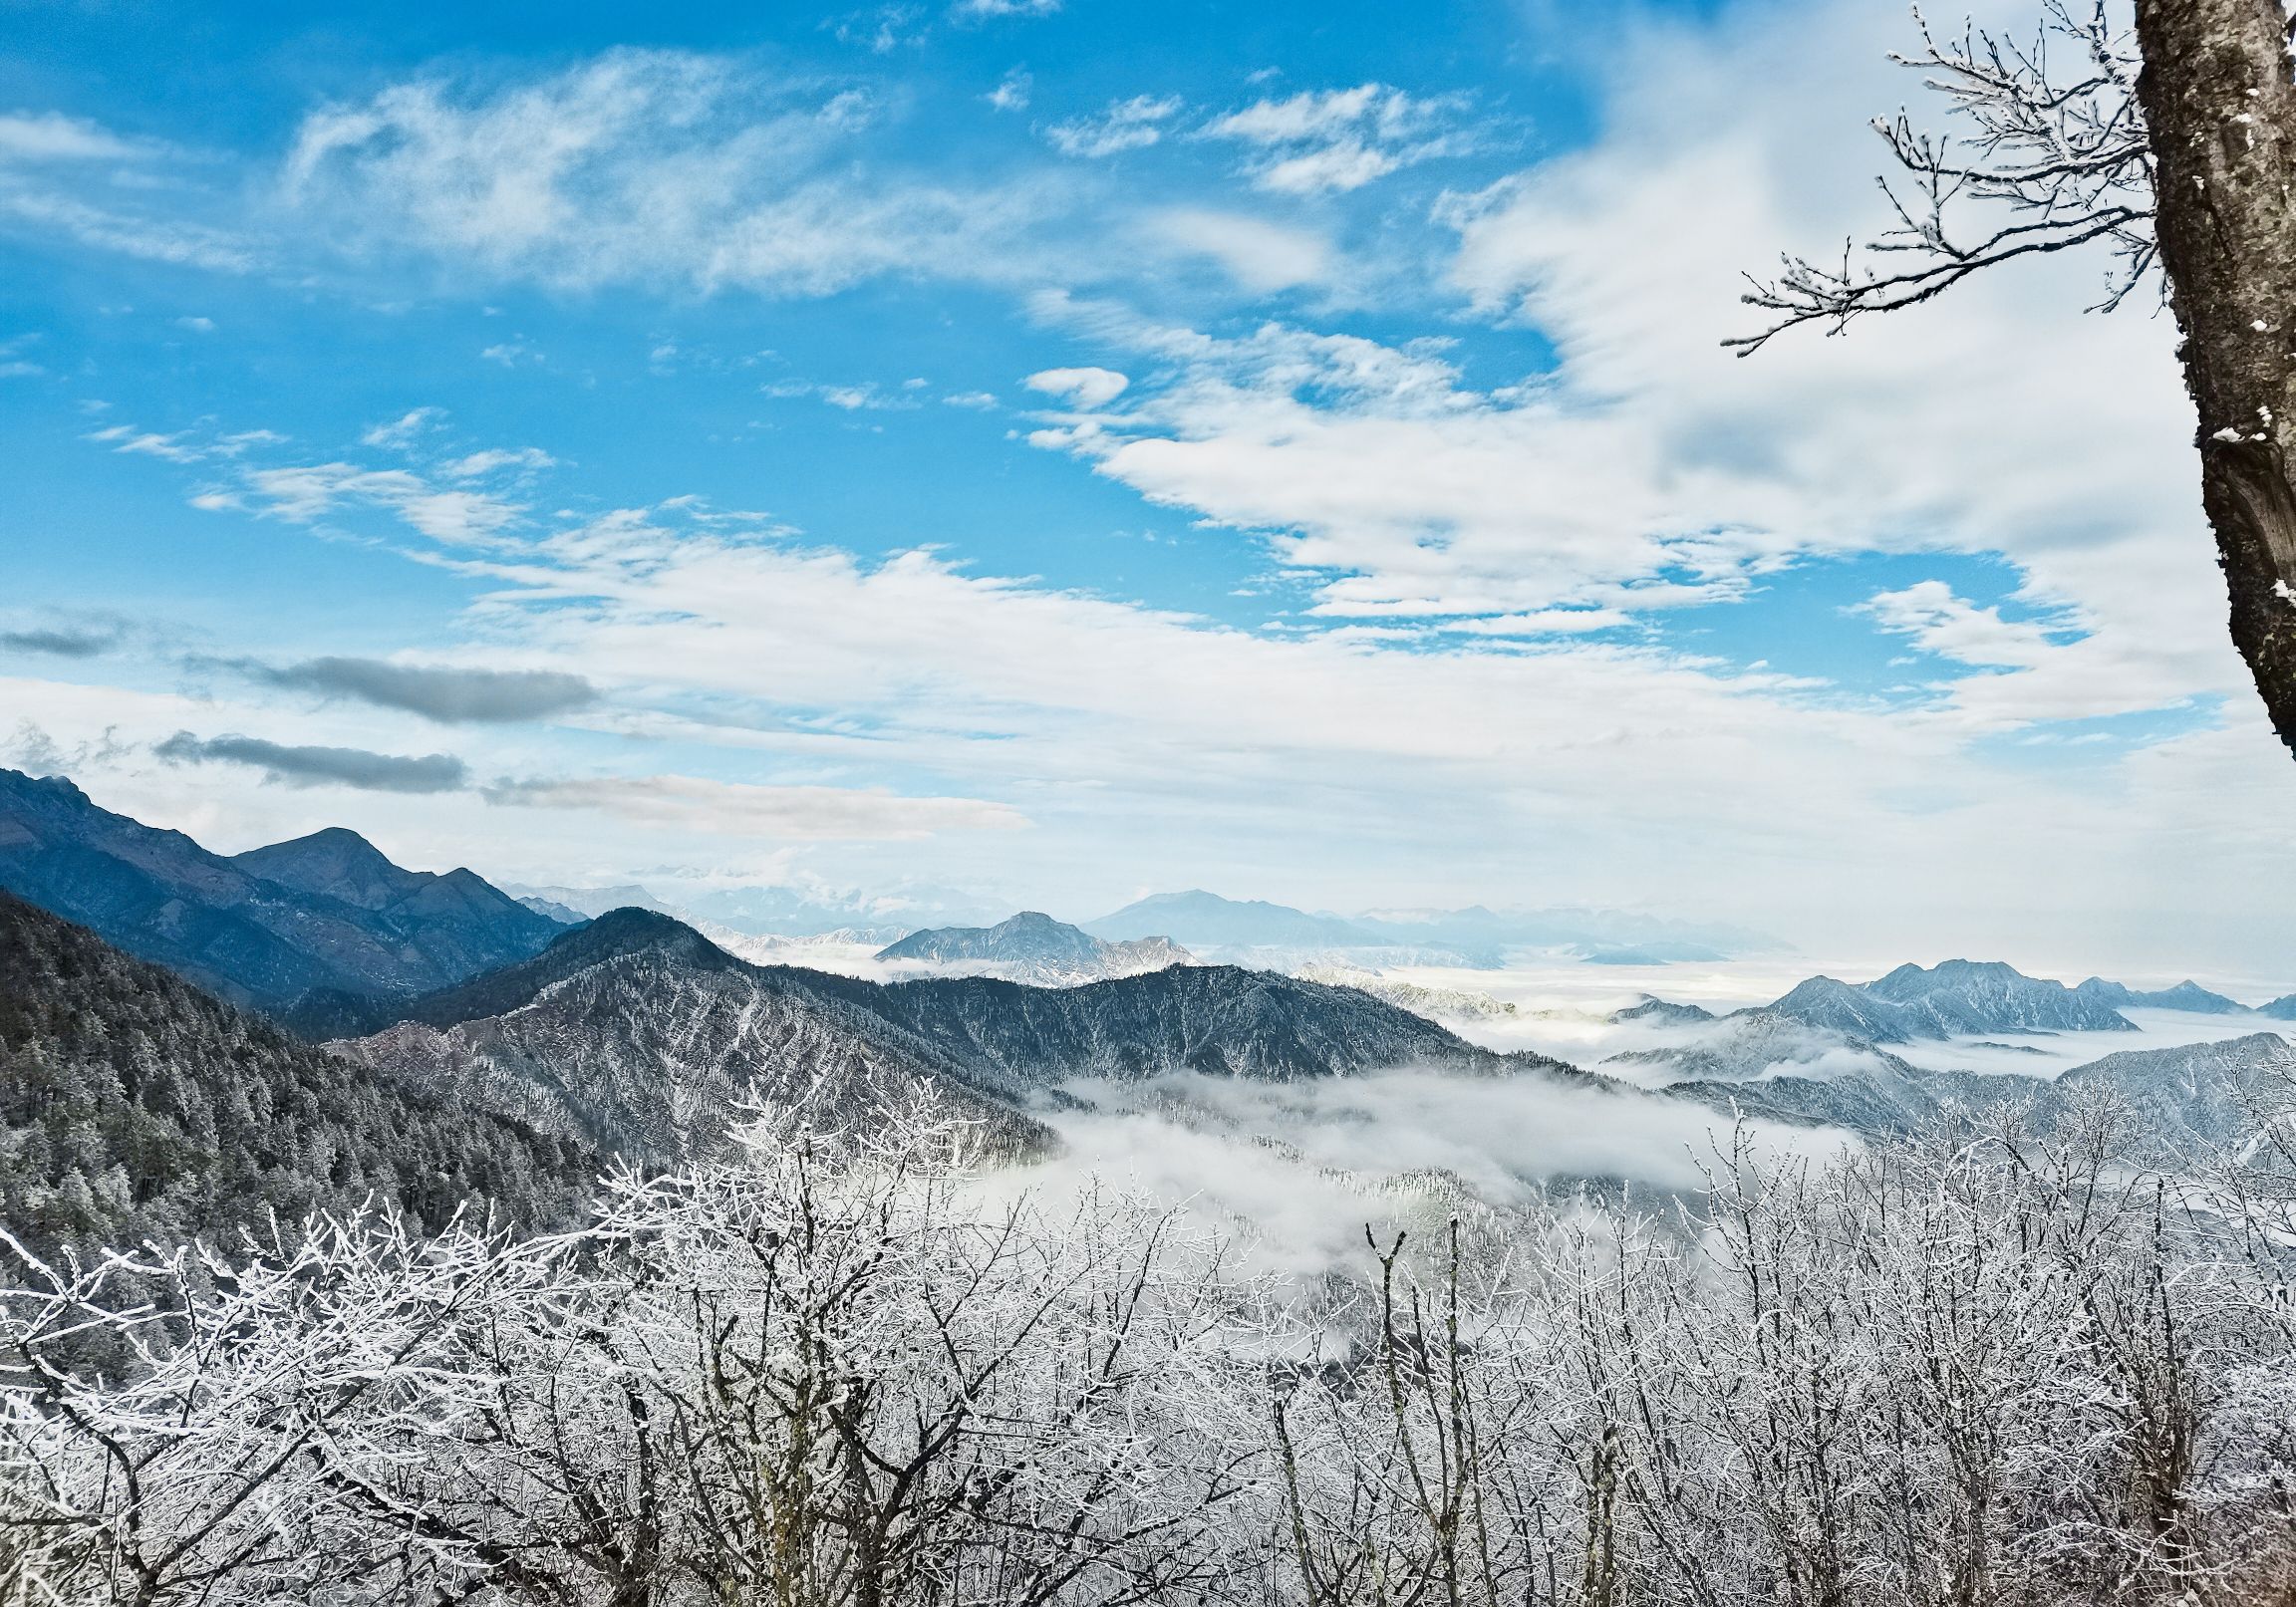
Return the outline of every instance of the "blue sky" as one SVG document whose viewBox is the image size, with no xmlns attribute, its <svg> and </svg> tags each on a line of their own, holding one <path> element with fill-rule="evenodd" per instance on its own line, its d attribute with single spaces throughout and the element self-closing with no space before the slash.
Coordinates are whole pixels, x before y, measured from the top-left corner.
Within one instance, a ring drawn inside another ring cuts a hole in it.
<svg viewBox="0 0 2296 1607">
<path fill-rule="evenodd" d="M 8 445 L 0 761 L 74 773 L 101 800 L 231 848 L 345 822 L 405 860 L 529 881 L 772 882 L 887 896 L 924 883 L 1086 918 L 1145 890 L 1197 885 L 1315 907 L 1590 903 L 1768 925 L 1812 945 L 2249 954 L 2290 931 L 2289 778 L 2223 637 L 2164 318 L 2082 316 L 2099 264 L 2051 263 L 1880 328 L 1728 358 L 1740 271 L 1871 224 L 1866 117 L 1911 93 L 1883 60 L 1906 24 L 1869 4 L 1110 6 L 1089 0 L 949 0 L 881 9 L 15 6 L 0 21 L 0 425 Z"/>
</svg>

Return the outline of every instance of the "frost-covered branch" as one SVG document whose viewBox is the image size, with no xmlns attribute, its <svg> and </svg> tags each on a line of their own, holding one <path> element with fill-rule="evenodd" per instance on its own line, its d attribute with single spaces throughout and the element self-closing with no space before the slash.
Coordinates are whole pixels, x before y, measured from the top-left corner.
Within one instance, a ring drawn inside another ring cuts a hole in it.
<svg viewBox="0 0 2296 1607">
<path fill-rule="evenodd" d="M 2134 35 L 2113 21 L 2103 0 L 2078 9 L 2072 0 L 2048 0 L 2030 43 L 1968 25 L 1958 37 L 1939 38 L 1916 8 L 1921 48 L 1891 59 L 1922 76 L 1923 87 L 1943 101 L 1947 133 L 1928 133 L 1905 111 L 1873 121 L 1898 173 L 1877 180 L 1894 221 L 1861 246 L 1846 242 L 1838 267 L 1788 254 L 1776 278 L 1754 281 L 1743 300 L 1771 317 L 1763 330 L 1724 342 L 1745 356 L 1786 330 L 1815 322 L 1836 333 L 1860 316 L 1909 307 L 1937 296 L 1974 273 L 2020 258 L 2102 243 L 2115 262 L 2097 309 L 2114 308 L 2153 277 L 2152 161 L 2136 88 L 2140 64 Z"/>
<path fill-rule="evenodd" d="M 2279 1162 L 2266 1133 L 2171 1173 L 2128 1148 L 2128 1115 L 2102 1106 L 2044 1134 L 2004 1117 L 1814 1163 L 1784 1164 L 1739 1137 L 1668 1215 L 1560 1200 L 1501 1206 L 1407 1202 L 1408 1229 L 1310 1277 L 1252 1271 L 1253 1252 L 1121 1191 L 1020 1199 L 966 1167 L 963 1132 L 924 1109 L 859 1134 L 763 1120 L 738 1164 L 612 1182 L 598 1222 L 564 1238 L 517 1243 L 462 1229 L 420 1240 L 392 1218 L 312 1223 L 257 1257 L 146 1253 L 34 1271 L 0 1301 L 0 1603 L 499 1603 L 624 1607 L 765 1601 L 795 1607 L 1050 1607 L 1296 1602 L 1324 1607 L 1841 1604 L 2264 1599 L 2296 1576 L 2296 1366 L 2286 1294 L 2296 1242 L 2235 1201 L 2265 1199 Z"/>
</svg>

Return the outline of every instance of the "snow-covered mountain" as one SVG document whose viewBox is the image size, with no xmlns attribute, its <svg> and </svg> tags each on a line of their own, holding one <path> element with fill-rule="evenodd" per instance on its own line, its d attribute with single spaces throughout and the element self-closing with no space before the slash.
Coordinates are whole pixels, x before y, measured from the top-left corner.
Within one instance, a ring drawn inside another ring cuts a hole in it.
<svg viewBox="0 0 2296 1607">
<path fill-rule="evenodd" d="M 981 974 L 1046 986 L 1063 986 L 1162 969 L 1170 965 L 1191 962 L 1192 954 L 1162 935 L 1111 942 L 1037 912 L 1022 912 L 993 927 L 933 929 L 914 933 L 880 950 L 874 957 L 897 967 L 915 966 L 943 974 Z"/>
<path fill-rule="evenodd" d="M 2066 1072 L 2054 1083 L 2053 1094 L 2062 1101 L 2093 1091 L 2108 1091 L 2128 1103 L 2140 1118 L 2142 1131 L 2168 1143 L 2188 1138 L 2214 1143 L 2235 1139 L 2253 1129 L 2257 1113 L 2296 1108 L 2296 1049 L 2277 1033 L 2261 1032 L 2243 1037 L 2160 1049 L 2122 1051 Z"/>
<path fill-rule="evenodd" d="M 369 1001 L 413 994 L 533 954 L 564 929 L 463 869 L 438 874 L 405 871 L 351 831 L 332 830 L 229 858 L 210 852 L 182 833 L 150 827 L 98 806 L 67 779 L 0 770 L 0 887 L 87 928 L 132 954 L 166 966 L 231 1003 L 253 1007 L 307 1030 L 357 1018 Z"/>
<path fill-rule="evenodd" d="M 1958 1114 L 1965 1117 L 2004 1104 L 2020 1108 L 2025 1125 L 2043 1132 L 2069 1119 L 2081 1102 L 2101 1096 L 2121 1102 L 2136 1118 L 2134 1139 L 2139 1148 L 2173 1149 L 2184 1142 L 2224 1143 L 2252 1132 L 2259 1116 L 2296 1109 L 2296 1048 L 2275 1033 L 2259 1033 L 2240 1038 L 2111 1054 L 2066 1071 L 2053 1081 L 2031 1077 L 1917 1069 L 1903 1062 L 1835 1076 L 1776 1075 L 1755 1081 L 1687 1080 L 1664 1087 L 1663 1094 L 1753 1118 L 1841 1127 L 1871 1136 L 1886 1136 Z"/>
<path fill-rule="evenodd" d="M 2169 988 L 2147 991 L 2132 989 L 2123 984 L 2092 976 L 2078 985 L 2075 991 L 2117 1010 L 2131 1008 L 2156 1008 L 2206 1014 L 2227 1014 L 2248 1013 L 2248 1007 L 2224 995 L 2205 989 L 2189 978 Z"/>
<path fill-rule="evenodd" d="M 1869 983 L 1852 984 L 1827 976 L 1811 977 L 1768 1006 L 1768 1010 L 1874 1044 L 1944 1039 L 1965 1034 L 2135 1030 L 2135 1026 L 2100 998 L 2071 989 L 2056 981 L 2025 976 L 2005 963 L 1949 959 L 1927 969 L 1910 962 Z"/>
<path fill-rule="evenodd" d="M 1645 994 L 1637 1003 L 1612 1011 L 1606 1019 L 1612 1025 L 1640 1022 L 1673 1025 L 1685 1025 L 1715 1021 L 1714 1013 L 1700 1006 L 1674 1002 Z"/>
<path fill-rule="evenodd" d="M 980 1118 L 1008 1149 L 1029 1149 L 1044 1139 L 1030 1112 L 1060 1105 L 1069 1078 L 1134 1079 L 1178 1071 L 1284 1080 L 1412 1067 L 1481 1074 L 1531 1073 L 1580 1080 L 1585 1074 L 1540 1055 L 1498 1055 L 1358 991 L 1228 967 L 1187 966 L 1064 988 L 1037 988 L 989 977 L 931 978 L 889 984 L 737 959 L 680 922 L 628 909 L 566 934 L 536 958 L 416 1002 L 400 1025 L 336 1049 L 376 1067 L 458 1089 L 532 1125 L 646 1159 L 667 1159 L 716 1142 L 744 1103 L 768 1098 L 850 1118 L 928 1089 Z"/>
<path fill-rule="evenodd" d="M 1603 1058 L 1604 1068 L 1633 1068 L 1641 1081 L 1654 1071 L 1681 1082 L 1734 1082 L 1779 1075 L 1834 1076 L 1910 1073 L 1913 1067 L 1865 1038 L 1772 1009 L 1740 1011 L 1709 1023 L 1688 1023 L 1700 1028 L 1685 1043 L 1622 1051 Z M 1666 1021 L 1665 1017 L 1645 1016 L 1641 1019 Z"/>
<path fill-rule="evenodd" d="M 105 1246 L 177 1241 L 199 1233 L 222 1245 L 321 1208 L 349 1215 L 366 1206 L 395 1206 L 422 1230 L 439 1230 L 460 1207 L 484 1209 L 506 1224 L 561 1226 L 578 1213 L 596 1181 L 600 1158 L 579 1146 L 536 1134 L 470 1102 L 352 1066 L 59 917 L 0 890 L 0 1224 L 43 1255 L 70 1248 L 92 1263 Z"/>
<path fill-rule="evenodd" d="M 1906 1088 L 1928 1076 L 1884 1047 L 1986 1035 L 2137 1030 L 2096 988 L 2070 990 L 2059 983 L 2025 976 L 2006 964 L 1948 960 L 1930 969 L 1908 964 L 1863 986 L 1823 975 L 1809 978 L 1772 1003 L 1716 1018 L 1697 1008 L 1650 998 L 1611 1015 L 1611 1024 L 1665 1029 L 1659 1041 L 1609 1055 L 1600 1064 L 1649 1082 L 1654 1076 L 1691 1087 L 1673 1091 L 1698 1098 L 1703 1087 L 1754 1080 L 1839 1081 L 1840 1090 L 1790 1088 L 1745 1095 L 1746 1107 L 1825 1112 L 1847 1107 L 1866 1123 L 1875 1110 L 1896 1104 L 1916 1114 L 1929 1112 L 1938 1097 L 1934 1085 L 1908 1095 Z"/>
<path fill-rule="evenodd" d="M 746 1106 L 764 1102 L 804 1108 L 830 1124 L 852 1122 L 931 1092 L 955 1111 L 986 1123 L 1001 1148 L 1015 1154 L 1043 1147 L 1049 1135 L 1017 1110 L 1019 1089 L 991 1098 L 970 1086 L 966 1067 L 855 1005 L 808 989 L 797 979 L 813 973 L 746 965 L 668 918 L 634 910 L 609 913 L 529 963 L 423 1001 L 415 1018 L 370 1037 L 330 1046 L 348 1059 L 472 1100 L 545 1133 L 561 1134 L 637 1160 L 661 1165 L 715 1150 Z"/>
</svg>

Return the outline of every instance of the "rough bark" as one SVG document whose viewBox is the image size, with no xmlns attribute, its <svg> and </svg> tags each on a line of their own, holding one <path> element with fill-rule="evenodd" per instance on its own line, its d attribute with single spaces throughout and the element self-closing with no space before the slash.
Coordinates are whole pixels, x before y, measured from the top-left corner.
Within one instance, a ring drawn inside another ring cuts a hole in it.
<svg viewBox="0 0 2296 1607">
<path fill-rule="evenodd" d="M 2217 541 L 2230 599 L 2230 628 L 2281 738 L 2296 749 L 2296 85 L 2287 56 L 2286 22 L 2278 0 L 2135 0 L 2144 64 L 2138 87 L 2156 162 L 2154 180 L 2158 244 L 2182 341 L 2180 357 L 2197 413 L 2204 509 Z"/>
</svg>

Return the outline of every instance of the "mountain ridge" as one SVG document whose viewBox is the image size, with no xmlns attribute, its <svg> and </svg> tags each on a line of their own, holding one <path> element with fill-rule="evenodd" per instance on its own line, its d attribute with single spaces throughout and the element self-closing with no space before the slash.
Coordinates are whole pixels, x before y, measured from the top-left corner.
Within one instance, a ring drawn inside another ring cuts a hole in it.
<svg viewBox="0 0 2296 1607">
<path fill-rule="evenodd" d="M 1340 1075 L 1404 1065 L 1478 1074 L 1536 1073 L 1578 1080 L 1587 1075 L 1547 1057 L 1483 1050 L 1429 1021 L 1356 991 L 1228 966 L 1184 966 L 1050 989 L 990 977 L 931 977 L 888 983 L 738 959 L 681 922 L 627 909 L 565 934 L 532 959 L 409 1003 L 399 1024 L 331 1047 L 337 1054 L 436 1085 L 476 1088 L 497 1106 L 539 1127 L 659 1161 L 721 1138 L 721 1115 L 746 1101 L 798 1102 L 848 1120 L 893 1100 L 931 1093 L 985 1124 L 1007 1150 L 1041 1149 L 1047 1138 L 1035 1115 L 1074 1103 L 1059 1085 L 1073 1078 L 1139 1078 L 1180 1071 L 1280 1079 Z"/>
<path fill-rule="evenodd" d="M 879 961 L 927 964 L 948 975 L 960 967 L 1041 985 L 1064 985 L 1150 970 L 1191 961 L 1191 953 L 1162 935 L 1111 942 L 1041 913 L 1024 911 L 993 927 L 930 929 L 910 934 L 876 952 Z"/>
<path fill-rule="evenodd" d="M 1388 939 L 1362 927 L 1335 917 L 1321 916 L 1259 900 L 1235 901 L 1199 888 L 1180 893 L 1150 895 L 1098 919 L 1077 924 L 1086 934 L 1109 940 L 1127 940 L 1159 936 L 1194 948 L 1302 947 L 1359 947 L 1387 945 Z"/>
<path fill-rule="evenodd" d="M 402 870 L 348 830 L 336 829 L 236 856 L 214 854 L 181 832 L 152 827 L 97 805 L 73 782 L 0 769 L 0 887 L 90 930 L 133 954 L 170 968 L 228 1001 L 293 1023 L 307 997 L 324 1017 L 340 1016 L 354 999 L 415 994 L 538 951 L 561 928 L 463 869 L 442 876 Z M 378 907 L 292 884 L 296 877 L 381 903 Z"/>
<path fill-rule="evenodd" d="M 1825 975 L 1810 977 L 1762 1009 L 1877 1044 L 1947 1039 L 1957 1035 L 2073 1031 L 2135 1031 L 2135 1025 L 2094 995 L 2085 995 L 2054 980 L 2029 977 L 2004 962 L 1949 959 L 1927 968 L 1910 961 L 1871 981 L 1858 985 Z"/>
</svg>

